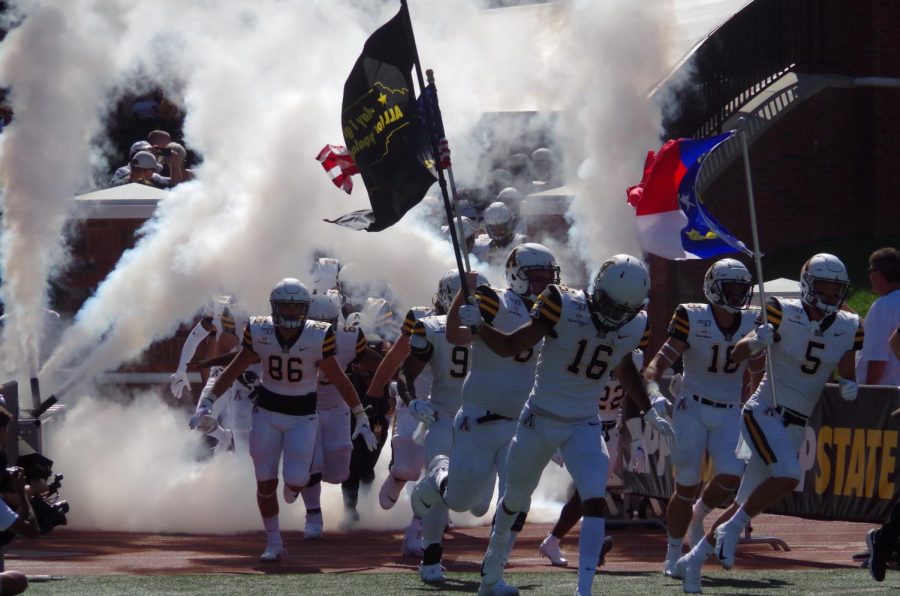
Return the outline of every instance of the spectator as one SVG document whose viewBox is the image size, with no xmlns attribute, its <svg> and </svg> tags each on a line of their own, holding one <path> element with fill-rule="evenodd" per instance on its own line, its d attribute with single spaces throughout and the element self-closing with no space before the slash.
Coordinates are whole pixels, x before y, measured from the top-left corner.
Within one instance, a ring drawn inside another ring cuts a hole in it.
<svg viewBox="0 0 900 596">
<path fill-rule="evenodd" d="M 181 144 L 172 141 L 169 133 L 163 130 L 153 130 L 148 135 L 147 140 L 152 148 L 147 150 L 154 154 L 162 167 L 162 175 L 171 178 L 171 186 L 192 179 L 193 173 L 185 168 L 186 150 Z"/>
<path fill-rule="evenodd" d="M 13 118 L 13 112 L 12 108 L 5 100 L 0 103 L 0 132 L 2 132 L 5 127 L 10 124 Z"/>
<path fill-rule="evenodd" d="M 0 501 L 0 531 L 7 532 L 31 538 L 36 538 L 40 535 L 37 523 L 30 509 L 26 481 L 21 468 L 12 468 L 7 471 L 15 496 L 16 510 L 11 509 L 5 500 Z M 6 595 L 19 594 L 27 590 L 28 584 L 26 576 L 18 571 L 3 571 L 0 575 L 0 594 Z M 5 458 L 5 449 L 8 439 L 8 430 L 12 417 L 11 412 L 0 406 L 0 448 Z"/>
<path fill-rule="evenodd" d="M 890 350 L 889 335 L 900 326 L 900 251 L 890 246 L 874 251 L 869 258 L 869 277 L 873 291 L 879 296 L 870 307 L 865 322 L 866 335 L 857 365 L 857 376 L 862 384 L 900 386 L 900 361 Z"/>
<path fill-rule="evenodd" d="M 113 177 L 109 186 L 117 186 L 132 183 L 136 183 L 143 184 L 159 188 L 164 188 L 172 186 L 171 178 L 160 176 L 159 173 L 161 167 L 152 153 L 145 151 L 138 151 L 132 158 L 128 167 L 127 175 L 124 177 L 120 176 L 125 168 L 120 168 Z"/>
<path fill-rule="evenodd" d="M 109 187 L 123 185 L 132 182 L 140 182 L 140 180 L 132 180 L 132 164 L 139 153 L 144 153 L 156 159 L 150 151 L 151 147 L 150 143 L 144 140 L 133 143 L 130 149 L 129 163 L 118 168 L 110 181 Z M 162 168 L 158 163 L 154 166 L 144 156 L 141 158 L 148 168 L 152 168 L 152 173 L 150 177 L 152 181 L 151 185 L 161 188 L 167 188 L 173 185 L 171 178 L 162 176 L 159 172 Z"/>
<path fill-rule="evenodd" d="M 871 306 L 865 321 L 866 334 L 857 367 L 857 374 L 863 383 L 877 385 L 889 385 L 900 386 L 900 341 L 897 336 L 900 325 L 900 252 L 891 246 L 875 250 L 869 257 L 869 276 L 873 291 L 879 296 Z M 872 578 L 879 582 L 884 581 L 887 561 L 897 549 L 900 539 L 900 504 L 895 504 L 891 511 L 889 520 L 879 529 L 870 529 L 865 537 L 869 553 L 868 567 Z M 898 415 L 899 409 L 892 414 Z"/>
</svg>

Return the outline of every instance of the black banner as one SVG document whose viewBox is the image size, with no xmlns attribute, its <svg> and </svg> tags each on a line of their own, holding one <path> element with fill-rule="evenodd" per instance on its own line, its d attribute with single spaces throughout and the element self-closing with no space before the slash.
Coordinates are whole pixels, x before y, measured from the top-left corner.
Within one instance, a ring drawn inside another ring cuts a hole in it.
<svg viewBox="0 0 900 596">
<path fill-rule="evenodd" d="M 844 402 L 836 385 L 827 385 L 806 429 L 806 437 L 799 451 L 799 459 L 804 475 L 795 491 L 768 509 L 771 513 L 815 519 L 863 522 L 879 524 L 887 520 L 891 508 L 900 498 L 900 475 L 898 468 L 900 449 L 900 418 L 891 418 L 890 413 L 900 405 L 900 390 L 888 387 L 862 386 L 856 401 Z M 623 477 L 627 489 L 636 494 L 665 499 L 671 496 L 674 484 L 668 446 L 661 443 L 653 430 L 644 426 L 645 447 L 649 456 L 651 473 L 641 474 L 625 471 Z M 624 429 L 621 447 L 627 451 L 630 445 L 630 438 Z M 705 468 L 704 479 L 710 479 L 712 471 Z"/>
<path fill-rule="evenodd" d="M 391 226 L 422 199 L 435 180 L 431 168 L 433 160 L 424 122 L 417 109 L 411 73 L 416 55 L 407 32 L 407 14 L 404 6 L 397 15 L 370 36 L 345 83 L 341 119 L 345 143 L 364 181 L 372 208 L 372 222 L 364 229 L 378 231 Z"/>
</svg>

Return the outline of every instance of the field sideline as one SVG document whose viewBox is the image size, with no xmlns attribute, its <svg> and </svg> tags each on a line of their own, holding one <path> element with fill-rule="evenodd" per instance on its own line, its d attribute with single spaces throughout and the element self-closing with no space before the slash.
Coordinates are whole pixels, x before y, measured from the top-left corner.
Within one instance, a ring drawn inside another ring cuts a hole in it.
<svg viewBox="0 0 900 596">
<path fill-rule="evenodd" d="M 76 576 L 32 584 L 27 594 L 88 594 L 102 596 L 125 594 L 146 595 L 177 594 L 312 594 L 323 595 L 370 594 L 385 595 L 416 594 L 475 593 L 478 587 L 478 573 L 453 574 L 449 581 L 439 587 L 424 586 L 414 574 L 357 573 L 353 574 L 274 574 L 263 576 L 223 574 L 163 576 Z M 748 595 L 789 594 L 877 594 L 896 593 L 900 588 L 900 573 L 889 574 L 886 581 L 879 584 L 871 581 L 865 570 L 853 569 L 806 571 L 725 571 L 712 569 L 703 576 L 703 594 L 744 594 Z M 681 593 L 681 583 L 652 572 L 609 572 L 595 580 L 594 592 L 621 595 L 649 595 Z M 577 577 L 572 573 L 533 573 L 509 572 L 506 579 L 521 589 L 523 595 L 550 595 L 573 594 Z"/>
<path fill-rule="evenodd" d="M 215 535 L 92 532 L 60 528 L 38 542 L 16 541 L 9 550 L 5 568 L 20 570 L 31 576 L 49 576 L 48 581 L 34 581 L 28 594 L 254 594 L 284 593 L 335 594 L 420 594 L 473 593 L 477 590 L 478 572 L 489 530 L 487 526 L 453 529 L 444 538 L 448 582 L 439 587 L 426 587 L 417 579 L 416 560 L 399 556 L 401 531 L 332 532 L 319 542 L 303 542 L 301 532 L 284 533 L 288 554 L 278 564 L 261 564 L 257 558 L 262 546 L 262 533 Z M 848 594 L 900 592 L 900 572 L 889 569 L 886 582 L 876 584 L 853 557 L 864 550 L 864 535 L 871 525 L 843 522 L 822 522 L 766 514 L 754 520 L 754 537 L 774 536 L 788 543 L 790 551 L 776 550 L 766 543 L 740 545 L 734 570 L 727 572 L 711 561 L 704 568 L 704 594 Z M 634 594 L 681 594 L 680 582 L 663 577 L 660 571 L 665 545 L 665 533 L 656 527 L 642 525 L 609 529 L 616 544 L 595 584 L 595 593 Z M 573 594 L 576 578 L 574 569 L 551 568 L 536 550 L 551 524 L 527 523 L 512 554 L 507 579 L 527 594 Z M 577 529 L 562 542 L 571 564 L 577 556 Z"/>
</svg>

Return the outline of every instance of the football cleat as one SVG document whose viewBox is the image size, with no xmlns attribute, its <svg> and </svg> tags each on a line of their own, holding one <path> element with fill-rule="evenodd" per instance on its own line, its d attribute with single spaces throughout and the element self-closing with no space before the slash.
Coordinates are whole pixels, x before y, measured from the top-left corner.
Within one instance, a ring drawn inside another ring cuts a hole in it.
<svg viewBox="0 0 900 596">
<path fill-rule="evenodd" d="M 560 541 L 550 533 L 543 541 L 539 548 L 540 556 L 548 558 L 552 566 L 565 567 L 568 565 L 568 561 L 562 556 L 560 548 Z"/>
<path fill-rule="evenodd" d="M 701 564 L 699 563 L 695 565 L 684 564 L 679 568 L 683 571 L 682 580 L 683 584 L 682 587 L 684 593 L 702 593 L 701 584 Z M 680 564 L 684 559 L 684 557 L 678 560 Z"/>
<path fill-rule="evenodd" d="M 389 510 L 395 505 L 406 482 L 397 479 L 390 473 L 383 483 L 379 492 L 379 503 L 382 509 Z"/>
<path fill-rule="evenodd" d="M 283 555 L 287 554 L 287 551 L 282 544 L 276 544 L 272 545 L 268 545 L 258 559 L 262 562 L 276 562 L 280 561 Z"/>
<path fill-rule="evenodd" d="M 441 498 L 440 485 L 447 476 L 449 464 L 449 458 L 445 455 L 436 455 L 429 464 L 427 473 L 417 484 L 411 496 L 411 503 L 414 514 L 418 517 L 422 518 L 430 510 L 431 506 Z"/>
<path fill-rule="evenodd" d="M 323 515 L 322 515 L 321 511 L 316 513 L 307 513 L 306 518 L 304 534 L 304 540 L 319 540 L 322 536 L 324 525 Z"/>
<path fill-rule="evenodd" d="M 739 537 L 736 533 L 730 532 L 727 529 L 725 524 L 717 528 L 715 532 L 716 539 L 715 550 L 716 557 L 725 570 L 729 570 L 733 567 L 735 560 L 735 555 Z"/>
<path fill-rule="evenodd" d="M 479 585 L 478 596 L 519 596 L 519 589 L 509 584 L 502 580 L 500 580 L 493 584 L 486 584 L 483 582 Z"/>
<path fill-rule="evenodd" d="M 605 563 L 605 556 L 612 550 L 613 546 L 613 540 L 611 536 L 605 536 L 601 546 L 601 550 L 598 562 L 597 567 L 602 567 Z"/>
<path fill-rule="evenodd" d="M 445 582 L 444 571 L 445 571 L 440 562 L 428 565 L 420 564 L 418 569 L 421 580 L 427 584 L 433 584 Z"/>
<path fill-rule="evenodd" d="M 683 560 L 672 561 L 668 559 L 664 560 L 663 575 L 675 579 L 683 579 L 684 565 L 678 565 Z"/>
</svg>

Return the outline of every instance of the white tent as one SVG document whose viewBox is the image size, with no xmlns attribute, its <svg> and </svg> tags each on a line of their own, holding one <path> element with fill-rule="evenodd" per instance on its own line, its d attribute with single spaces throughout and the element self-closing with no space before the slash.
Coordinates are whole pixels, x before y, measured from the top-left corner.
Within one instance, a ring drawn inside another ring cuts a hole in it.
<svg viewBox="0 0 900 596">
<path fill-rule="evenodd" d="M 98 190 L 75 197 L 76 204 L 75 217 L 83 219 L 147 219 L 152 216 L 159 201 L 167 196 L 169 191 L 138 183 L 129 184 Z"/>
<path fill-rule="evenodd" d="M 777 296 L 783 298 L 799 298 L 801 293 L 799 281 L 783 278 L 780 278 L 764 282 L 764 288 L 767 298 L 770 296 Z M 757 306 L 760 306 L 759 284 L 753 287 L 753 295 L 751 303 Z"/>
</svg>

